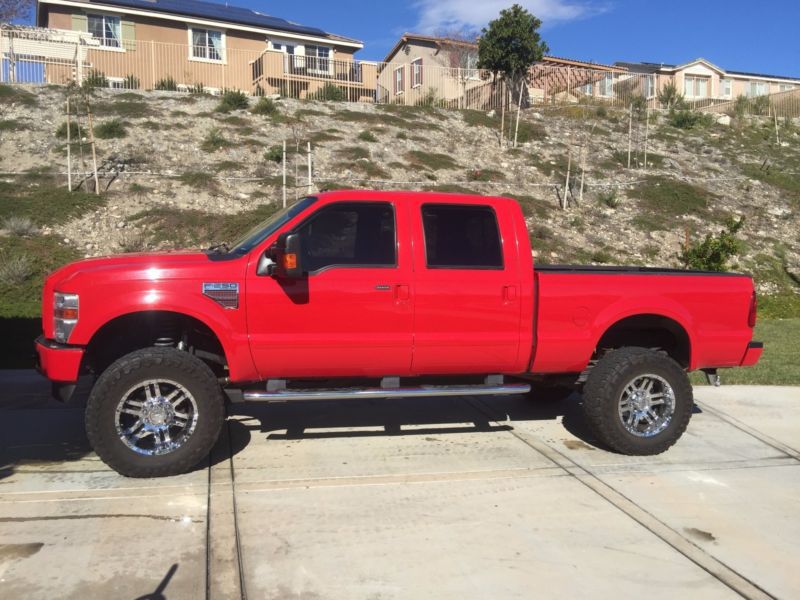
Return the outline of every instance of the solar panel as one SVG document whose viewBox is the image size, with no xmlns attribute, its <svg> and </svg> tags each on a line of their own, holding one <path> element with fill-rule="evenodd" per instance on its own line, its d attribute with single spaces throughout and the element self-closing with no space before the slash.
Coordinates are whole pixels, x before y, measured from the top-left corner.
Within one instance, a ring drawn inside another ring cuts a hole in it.
<svg viewBox="0 0 800 600">
<path fill-rule="evenodd" d="M 102 0 L 102 4 L 155 11 L 178 15 L 212 19 L 226 22 L 280 30 L 290 32 L 310 35 L 323 36 L 329 35 L 321 29 L 293 23 L 284 19 L 263 14 L 246 8 L 196 0 Z"/>
</svg>

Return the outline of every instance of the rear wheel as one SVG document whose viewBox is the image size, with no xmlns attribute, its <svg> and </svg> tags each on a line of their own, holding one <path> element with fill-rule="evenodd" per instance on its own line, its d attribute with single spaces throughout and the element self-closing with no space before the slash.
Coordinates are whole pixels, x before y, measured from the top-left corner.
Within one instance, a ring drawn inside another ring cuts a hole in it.
<svg viewBox="0 0 800 600">
<path fill-rule="evenodd" d="M 208 454 L 219 434 L 224 417 L 224 405 L 222 392 L 214 374 L 202 361 L 187 353 L 171 348 L 148 348 L 131 353 L 114 362 L 99 378 L 92 391 L 87 404 L 86 419 L 87 435 L 95 451 L 104 462 L 121 474 L 131 477 L 158 477 L 186 472 Z"/>
<path fill-rule="evenodd" d="M 679 439 L 687 427 L 693 409 L 693 396 L 687 373 L 675 361 L 665 354 L 644 348 L 629 347 L 611 351 L 605 355 L 590 372 L 583 390 L 583 411 L 588 424 L 599 440 L 617 452 L 633 455 L 650 455 L 664 452 Z"/>
</svg>

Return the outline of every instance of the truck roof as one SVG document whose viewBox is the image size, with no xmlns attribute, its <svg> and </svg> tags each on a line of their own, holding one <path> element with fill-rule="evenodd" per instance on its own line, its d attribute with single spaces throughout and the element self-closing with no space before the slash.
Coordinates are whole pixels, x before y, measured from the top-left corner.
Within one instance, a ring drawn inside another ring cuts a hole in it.
<svg viewBox="0 0 800 600">
<path fill-rule="evenodd" d="M 476 194 L 450 193 L 426 191 L 392 190 L 334 190 L 312 195 L 318 198 L 332 200 L 339 199 L 357 201 L 379 200 L 394 201 L 402 201 L 411 198 L 423 198 L 430 201 L 453 202 L 459 201 L 473 203 L 477 201 L 497 203 L 498 202 L 517 202 L 514 198 L 502 196 L 487 196 Z"/>
</svg>

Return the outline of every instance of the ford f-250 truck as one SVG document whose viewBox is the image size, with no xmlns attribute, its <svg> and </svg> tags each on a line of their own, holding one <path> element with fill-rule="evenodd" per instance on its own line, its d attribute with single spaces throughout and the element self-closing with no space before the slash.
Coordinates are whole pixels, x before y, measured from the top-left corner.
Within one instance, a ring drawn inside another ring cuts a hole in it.
<svg viewBox="0 0 800 600">
<path fill-rule="evenodd" d="M 616 452 L 642 455 L 660 453 L 676 442 L 688 425 L 694 402 L 687 371 L 703 369 L 713 378 L 718 368 L 756 364 L 763 346 L 751 340 L 756 317 L 756 297 L 750 276 L 662 269 L 534 266 L 526 222 L 518 203 L 508 198 L 409 192 L 339 191 L 310 196 L 275 214 L 230 245 L 220 244 L 202 252 L 134 254 L 84 260 L 63 267 L 48 278 L 43 291 L 43 334 L 36 342 L 40 369 L 63 400 L 68 398 L 83 373 L 96 376 L 86 407 L 87 436 L 99 457 L 118 472 L 134 478 L 184 473 L 206 456 L 221 431 L 225 402 L 526 393 L 561 387 L 581 388 L 583 411 L 597 440 Z"/>
</svg>

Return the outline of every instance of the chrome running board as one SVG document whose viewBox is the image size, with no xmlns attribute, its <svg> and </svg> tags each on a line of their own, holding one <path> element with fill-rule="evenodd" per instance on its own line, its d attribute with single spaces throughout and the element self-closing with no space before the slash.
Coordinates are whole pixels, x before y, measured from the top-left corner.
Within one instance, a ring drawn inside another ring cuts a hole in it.
<svg viewBox="0 0 800 600">
<path fill-rule="evenodd" d="M 275 402 L 281 402 L 305 400 L 331 400 L 383 398 L 436 397 L 454 396 L 505 395 L 524 394 L 530 392 L 530 384 L 511 384 L 485 385 L 430 386 L 426 385 L 416 387 L 396 388 L 350 388 L 328 389 L 283 389 L 275 391 L 249 390 L 243 392 L 244 401 Z"/>
</svg>

